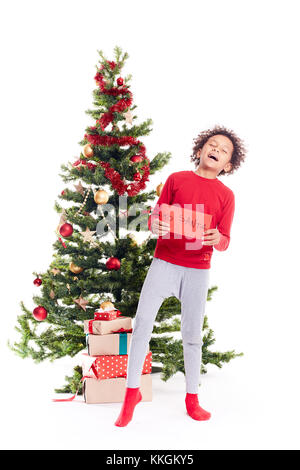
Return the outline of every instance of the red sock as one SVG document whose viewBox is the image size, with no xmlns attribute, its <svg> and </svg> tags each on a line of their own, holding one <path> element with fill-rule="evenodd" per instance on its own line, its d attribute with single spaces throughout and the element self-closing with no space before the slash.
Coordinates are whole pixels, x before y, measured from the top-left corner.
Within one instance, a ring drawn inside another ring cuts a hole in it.
<svg viewBox="0 0 300 470">
<path fill-rule="evenodd" d="M 142 395 L 139 389 L 139 387 L 135 388 L 132 388 L 126 387 L 125 395 L 122 407 L 118 418 L 115 423 L 116 426 L 125 426 L 131 421 L 133 414 L 134 409 L 137 403 L 139 403 L 142 399 Z"/>
<path fill-rule="evenodd" d="M 185 400 L 187 412 L 193 419 L 198 420 L 209 420 L 211 416 L 211 414 L 200 407 L 198 400 L 198 394 L 196 394 L 186 393 L 186 397 Z"/>
</svg>

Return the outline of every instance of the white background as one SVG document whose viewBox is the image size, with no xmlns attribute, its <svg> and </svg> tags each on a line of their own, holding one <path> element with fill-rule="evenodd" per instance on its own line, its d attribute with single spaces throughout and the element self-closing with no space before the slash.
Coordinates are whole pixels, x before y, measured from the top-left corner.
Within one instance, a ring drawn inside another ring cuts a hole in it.
<svg viewBox="0 0 300 470">
<path fill-rule="evenodd" d="M 276 449 L 299 448 L 299 220 L 299 51 L 298 2 L 294 1 L 158 1 L 146 2 L 42 1 L 6 1 L 1 7 L 1 130 L 2 134 L 1 217 L 1 360 L 2 370 L 1 401 L 2 448 L 19 449 Z M 132 74 L 131 88 L 139 124 L 148 117 L 153 119 L 152 134 L 143 139 L 150 160 L 157 152 L 170 151 L 174 157 L 163 170 L 151 178 L 148 188 L 154 188 L 172 172 L 194 168 L 190 160 L 193 140 L 201 130 L 220 124 L 235 130 L 248 145 L 247 161 L 233 176 L 219 178 L 236 194 L 236 209 L 229 248 L 225 253 L 214 251 L 211 272 L 211 285 L 218 285 L 218 290 L 207 306 L 210 324 L 216 333 L 218 350 L 235 349 L 246 354 L 220 370 L 211 366 L 199 390 L 200 404 L 212 413 L 211 420 L 203 424 L 186 416 L 184 403 L 185 389 L 183 374 L 178 374 L 166 383 L 153 375 L 153 402 L 138 405 L 132 422 L 124 429 L 113 425 L 121 404 L 89 406 L 82 403 L 51 403 L 54 387 L 62 385 L 76 360 L 65 359 L 49 364 L 36 365 L 29 359 L 22 361 L 8 350 L 6 343 L 16 337 L 14 329 L 21 299 L 30 308 L 37 288 L 33 286 L 33 271 L 44 272 L 50 264 L 58 217 L 53 208 L 55 199 L 65 185 L 59 176 L 61 164 L 78 158 L 85 127 L 94 123 L 84 110 L 93 108 L 92 93 L 99 49 L 112 61 L 115 44 L 130 54 L 122 75 Z"/>
</svg>

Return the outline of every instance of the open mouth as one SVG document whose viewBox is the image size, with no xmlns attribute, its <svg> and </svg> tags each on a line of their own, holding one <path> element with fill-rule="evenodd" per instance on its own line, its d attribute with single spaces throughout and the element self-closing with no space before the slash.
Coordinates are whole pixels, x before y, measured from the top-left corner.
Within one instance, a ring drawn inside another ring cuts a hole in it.
<svg viewBox="0 0 300 470">
<path fill-rule="evenodd" d="M 218 161 L 218 157 L 213 154 L 209 154 L 208 157 L 216 161 Z"/>
</svg>

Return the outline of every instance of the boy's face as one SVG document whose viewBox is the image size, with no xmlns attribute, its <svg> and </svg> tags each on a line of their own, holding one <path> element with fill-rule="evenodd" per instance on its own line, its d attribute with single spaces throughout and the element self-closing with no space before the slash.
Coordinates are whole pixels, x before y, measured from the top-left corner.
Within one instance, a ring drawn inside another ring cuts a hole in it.
<svg viewBox="0 0 300 470">
<path fill-rule="evenodd" d="M 223 170 L 226 172 L 231 169 L 231 165 L 230 161 L 234 150 L 233 142 L 227 137 L 223 135 L 219 134 L 210 137 L 207 142 L 203 145 L 202 149 L 199 149 L 197 153 L 197 157 L 201 159 L 199 165 L 201 168 L 212 169 L 216 170 L 216 174 L 219 174 Z"/>
</svg>

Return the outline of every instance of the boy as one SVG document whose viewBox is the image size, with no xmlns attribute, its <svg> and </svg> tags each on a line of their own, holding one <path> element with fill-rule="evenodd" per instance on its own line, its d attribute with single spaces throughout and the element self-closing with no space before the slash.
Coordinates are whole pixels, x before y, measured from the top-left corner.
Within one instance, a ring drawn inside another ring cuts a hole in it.
<svg viewBox="0 0 300 470">
<path fill-rule="evenodd" d="M 232 131 L 220 126 L 216 126 L 211 130 L 203 131 L 196 137 L 191 161 L 195 163 L 196 170 L 185 170 L 170 174 L 164 185 L 156 205 L 148 220 L 149 229 L 158 236 L 155 252 L 141 291 L 128 355 L 128 363 L 125 398 L 115 426 L 126 426 L 132 418 L 135 406 L 143 399 L 139 387 L 141 373 L 157 312 L 165 298 L 175 296 L 181 301 L 181 330 L 183 346 L 186 386 L 186 395 L 185 400 L 187 415 L 198 421 L 208 420 L 211 414 L 200 407 L 198 399 L 202 350 L 202 327 L 208 290 L 211 259 L 213 247 L 221 252 L 228 248 L 235 205 L 234 193 L 217 178 L 218 174 L 232 174 L 245 159 L 245 150 L 242 140 Z M 198 239 L 194 246 L 184 235 L 178 239 L 169 230 L 169 223 L 159 219 L 159 208 L 162 203 L 179 205 L 184 208 L 186 204 L 195 211 L 196 204 L 203 204 L 204 212 L 212 216 L 209 228 L 203 232 L 202 242 Z M 167 238 L 159 238 L 167 234 Z"/>
</svg>

